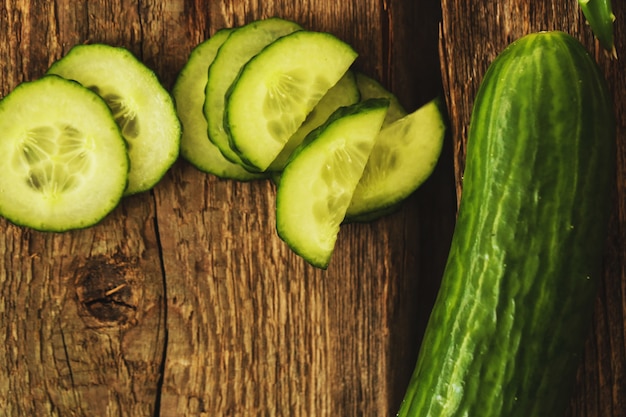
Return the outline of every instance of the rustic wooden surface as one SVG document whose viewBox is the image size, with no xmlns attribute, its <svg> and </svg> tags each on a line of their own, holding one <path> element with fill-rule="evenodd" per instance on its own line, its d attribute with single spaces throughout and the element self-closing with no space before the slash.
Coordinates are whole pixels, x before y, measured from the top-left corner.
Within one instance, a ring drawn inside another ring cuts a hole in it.
<svg viewBox="0 0 626 417">
<path fill-rule="evenodd" d="M 153 191 L 128 198 L 101 224 L 87 230 L 58 234 L 41 233 L 0 222 L 0 416 L 335 416 L 392 416 L 401 400 L 447 252 L 456 203 L 453 161 L 462 168 L 462 146 L 472 95 L 488 62 L 507 41 L 539 24 L 566 25 L 580 35 L 591 48 L 596 48 L 571 0 L 555 2 L 558 12 L 542 15 L 548 1 L 503 1 L 483 13 L 479 2 L 418 0 L 348 0 L 339 2 L 315 0 L 138 1 L 112 0 L 99 2 L 27 0 L 0 4 L 0 98 L 9 93 L 18 83 L 40 77 L 50 64 L 79 42 L 102 42 L 127 47 L 155 72 L 169 89 L 192 47 L 222 27 L 240 25 L 257 18 L 276 15 L 295 20 L 308 28 L 332 32 L 353 45 L 360 55 L 356 65 L 391 88 L 410 111 L 440 92 L 443 82 L 453 128 L 435 175 L 393 215 L 370 224 L 345 226 L 328 271 L 315 270 L 296 256 L 275 236 L 274 189 L 267 181 L 245 184 L 208 177 L 180 160 Z M 620 140 L 620 180 L 606 273 L 571 415 L 589 417 L 619 416 L 620 398 L 624 398 L 625 266 L 624 253 L 624 140 Z M 620 138 L 625 138 L 624 64 L 608 62 L 594 49 L 614 88 L 620 119 Z M 623 6 L 615 5 L 616 13 L 624 22 Z"/>
<path fill-rule="evenodd" d="M 437 282 L 446 252 L 454 214 L 453 166 L 444 162 L 434 179 L 392 216 L 368 225 L 348 225 L 342 231 L 330 268 L 324 272 L 306 265 L 276 237 L 274 218 L 274 188 L 267 182 L 244 184 L 204 175 L 181 160 L 152 192 L 128 198 L 103 223 L 91 229 L 62 234 L 37 233 L 0 220 L 0 408 L 0 416 L 255 416 L 386 415 L 397 409 L 416 354 L 420 330 Z M 34 1 L 3 2 L 0 6 L 0 97 L 9 93 L 18 83 L 40 77 L 52 62 L 80 42 L 103 42 L 128 48 L 156 73 L 169 89 L 192 48 L 219 29 L 274 15 L 295 20 L 307 28 L 332 32 L 353 45 L 360 55 L 356 67 L 394 89 L 409 110 L 438 95 L 441 87 L 437 57 L 438 2 L 324 1 L 139 1 L 116 0 L 97 2 L 58 0 L 48 2 Z"/>
<path fill-rule="evenodd" d="M 614 206 L 607 246 L 605 273 L 599 291 L 592 332 L 587 343 L 578 377 L 578 385 L 567 415 L 573 417 L 626 417 L 626 168 L 626 25 L 626 2 L 620 0 L 612 2 L 617 21 L 615 35 L 619 60 L 609 59 L 592 35 L 576 2 L 572 0 L 535 0 L 531 1 L 505 0 L 490 2 L 459 0 L 442 0 L 442 18 L 440 48 L 442 77 L 455 141 L 454 154 L 457 195 L 461 194 L 461 183 L 467 131 L 474 96 L 487 66 L 506 45 L 527 33 L 545 30 L 560 30 L 570 33 L 582 41 L 598 62 L 605 74 L 614 98 L 617 121 L 617 169 Z"/>
</svg>

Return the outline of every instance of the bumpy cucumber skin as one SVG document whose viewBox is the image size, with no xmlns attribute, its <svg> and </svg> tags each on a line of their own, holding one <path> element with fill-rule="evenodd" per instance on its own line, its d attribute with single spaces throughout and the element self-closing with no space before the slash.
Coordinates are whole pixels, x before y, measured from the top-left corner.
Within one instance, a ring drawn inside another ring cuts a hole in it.
<svg viewBox="0 0 626 417">
<path fill-rule="evenodd" d="M 414 372 L 398 416 L 557 417 L 565 412 L 590 323 L 606 236 L 611 188 L 615 170 L 615 122 L 608 88 L 594 61 L 577 40 L 561 32 L 542 32 L 521 38 L 502 52 L 489 68 L 477 95 L 470 125 L 463 194 L 447 264 Z"/>
<path fill-rule="evenodd" d="M 611 0 L 578 0 L 579 5 L 586 19 L 595 35 L 604 49 L 613 57 L 617 57 L 614 41 L 613 25 L 615 20 L 615 16 L 612 11 Z"/>
</svg>

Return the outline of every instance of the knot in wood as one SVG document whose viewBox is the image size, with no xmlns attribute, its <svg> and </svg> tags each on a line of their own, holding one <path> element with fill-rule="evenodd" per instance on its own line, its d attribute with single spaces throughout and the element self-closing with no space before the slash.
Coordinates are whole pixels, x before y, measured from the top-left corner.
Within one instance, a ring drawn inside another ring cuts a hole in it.
<svg viewBox="0 0 626 417">
<path fill-rule="evenodd" d="M 79 303 L 82 309 L 90 317 L 105 325 L 123 325 L 135 323 L 137 309 L 137 299 L 133 290 L 134 278 L 134 272 L 129 263 L 121 259 L 101 256 L 91 259 L 82 267 L 77 270 L 76 281 L 76 291 Z"/>
</svg>

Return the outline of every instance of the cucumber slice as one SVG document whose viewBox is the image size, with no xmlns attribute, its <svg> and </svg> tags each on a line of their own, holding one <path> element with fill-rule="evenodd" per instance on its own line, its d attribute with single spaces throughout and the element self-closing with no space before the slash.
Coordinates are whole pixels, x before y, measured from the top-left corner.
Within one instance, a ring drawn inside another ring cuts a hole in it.
<svg viewBox="0 0 626 417">
<path fill-rule="evenodd" d="M 401 208 L 402 202 L 397 203 L 379 210 L 372 211 L 357 215 L 349 215 L 346 212 L 346 216 L 343 222 L 344 224 L 357 223 L 369 223 L 379 219 L 380 218 L 388 216 L 396 212 Z"/>
<path fill-rule="evenodd" d="M 124 140 L 105 102 L 97 95 L 77 83 L 49 75 L 37 80 L 20 84 L 0 102 L 0 164 L 3 168 L 0 177 L 0 214 L 11 222 L 38 230 L 58 232 L 88 227 L 97 223 L 117 206 L 126 188 L 129 163 Z"/>
<path fill-rule="evenodd" d="M 357 86 L 361 96 L 361 100 L 366 100 L 372 98 L 385 98 L 389 99 L 390 103 L 383 127 L 384 127 L 408 114 L 404 107 L 400 103 L 397 97 L 376 80 L 358 71 L 355 75 Z"/>
<path fill-rule="evenodd" d="M 275 160 L 273 161 L 268 169 L 271 171 L 281 171 L 284 167 L 293 151 L 302 143 L 304 139 L 311 131 L 320 126 L 329 118 L 331 114 L 339 108 L 357 103 L 360 99 L 360 94 L 357 85 L 355 76 L 352 71 L 348 71 L 322 98 L 312 111 L 308 114 L 304 122 L 290 138 Z"/>
<path fill-rule="evenodd" d="M 361 217 L 367 213 L 385 213 L 384 209 L 391 207 L 408 197 L 413 192 L 428 178 L 434 169 L 440 155 L 446 128 L 442 111 L 442 102 L 437 98 L 426 104 L 410 114 L 388 125 L 381 130 L 362 177 L 357 186 L 346 214 L 348 219 Z"/>
<path fill-rule="evenodd" d="M 276 216 L 278 234 L 293 250 L 313 266 L 326 269 L 335 246 L 338 233 L 356 186 L 362 174 L 385 117 L 388 105 L 388 99 L 373 99 L 336 110 L 325 124 L 311 133 L 312 138 L 306 140 L 307 145 L 298 148 L 283 172 L 277 189 Z"/>
<path fill-rule="evenodd" d="M 192 51 L 187 62 L 181 70 L 172 89 L 172 93 L 179 118 L 183 127 L 180 148 L 181 156 L 199 170 L 222 178 L 246 181 L 263 178 L 263 175 L 254 174 L 225 158 L 217 146 L 210 141 L 208 135 L 208 127 L 203 110 L 205 102 L 205 89 L 208 78 L 208 69 L 215 57 L 219 48 L 228 37 L 233 29 L 227 28 L 218 31 L 210 38 L 196 46 Z"/>
<path fill-rule="evenodd" d="M 159 181 L 178 157 L 179 151 L 181 128 L 171 96 L 162 86 L 154 73 L 141 62 L 127 49 L 103 44 L 86 44 L 74 46 L 67 54 L 52 65 L 48 72 L 78 82 L 97 93 L 106 101 L 120 127 L 126 141 L 131 162 L 128 187 L 125 194 L 129 195 L 149 190 Z"/>
<path fill-rule="evenodd" d="M 357 53 L 346 43 L 328 33 L 301 30 L 285 36 L 275 41 L 254 57 L 244 66 L 239 76 L 227 93 L 224 127 L 229 135 L 231 147 L 238 152 L 243 162 L 258 171 L 265 171 L 279 154 L 289 139 L 296 131 L 327 91 L 341 79 L 357 57 Z"/>
<path fill-rule="evenodd" d="M 205 94 L 204 114 L 208 124 L 208 132 L 210 140 L 218 147 L 226 158 L 230 161 L 245 166 L 239 156 L 230 146 L 228 136 L 224 129 L 225 94 L 238 75 L 241 69 L 249 60 L 277 38 L 302 29 L 299 25 L 290 21 L 278 18 L 269 18 L 255 21 L 234 30 L 219 49 L 215 58 L 209 68 Z"/>
</svg>

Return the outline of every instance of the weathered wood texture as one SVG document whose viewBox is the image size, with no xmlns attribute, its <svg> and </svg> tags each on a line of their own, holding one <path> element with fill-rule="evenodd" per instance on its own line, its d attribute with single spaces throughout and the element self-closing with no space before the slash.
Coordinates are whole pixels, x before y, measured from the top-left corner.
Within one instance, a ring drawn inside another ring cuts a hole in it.
<svg viewBox="0 0 626 417">
<path fill-rule="evenodd" d="M 155 207 L 148 197 L 139 196 L 125 200 L 115 213 L 95 228 L 62 234 L 45 234 L 14 226 L 3 220 L 0 224 L 0 330 L 0 416 L 151 415 L 157 397 L 165 339 L 164 278 L 155 219 Z M 119 25 L 119 34 L 112 30 L 114 17 L 130 21 L 138 9 L 106 8 L 90 12 L 85 3 L 35 2 L 4 2 L 0 8 L 0 96 L 6 95 L 20 82 L 35 79 L 43 74 L 51 62 L 77 43 L 89 40 L 98 40 L 123 43 L 136 37 L 138 25 Z M 129 48 L 137 51 L 137 43 L 129 43 Z"/>
<path fill-rule="evenodd" d="M 604 277 L 600 285 L 592 332 L 588 341 L 578 378 L 578 385 L 567 416 L 577 417 L 626 416 L 626 192 L 626 60 L 626 1 L 612 1 L 617 20 L 615 35 L 619 60 L 610 60 L 593 37 L 575 1 L 523 0 L 503 0 L 495 2 L 485 2 L 461 0 L 443 0 L 440 48 L 442 77 L 455 141 L 454 156 L 458 196 L 461 191 L 466 139 L 473 99 L 487 67 L 497 54 L 511 42 L 527 33 L 544 30 L 562 30 L 575 36 L 583 42 L 598 62 L 605 74 L 613 94 L 617 119 L 617 152 L 615 156 L 618 166 L 616 178 L 615 201 L 608 240 Z"/>
<path fill-rule="evenodd" d="M 196 415 L 279 415 L 292 416 L 359 415 L 386 415 L 395 412 L 415 353 L 415 298 L 420 267 L 418 252 L 420 238 L 419 201 L 415 200 L 394 216 L 369 225 L 351 225 L 344 228 L 328 272 L 313 269 L 292 253 L 276 236 L 274 217 L 274 190 L 270 183 L 240 184 L 199 175 L 183 164 L 163 183 L 156 199 L 167 284 L 168 343 L 161 403 L 162 415 L 180 415 L 183 411 Z M 430 21 L 430 31 L 420 36 L 433 40 L 431 50 L 423 54 L 411 45 L 418 38 L 410 30 L 410 16 L 417 18 L 418 7 L 406 1 L 387 7 L 380 1 L 308 2 L 269 2 L 261 9 L 246 10 L 243 4 L 215 11 L 208 25 L 210 30 L 276 14 L 293 19 L 308 28 L 329 31 L 352 44 L 360 55 L 356 66 L 402 92 L 402 103 L 413 108 L 439 92 L 436 19 Z M 425 68 L 435 80 L 422 91 L 417 77 L 411 77 L 421 55 Z M 200 12 L 192 26 L 203 24 Z M 439 245 L 439 260 L 445 245 L 445 231 L 443 245 Z"/>
<path fill-rule="evenodd" d="M 292 253 L 275 234 L 273 186 L 268 182 L 238 183 L 204 175 L 180 160 L 153 191 L 127 199 L 101 224 L 90 229 L 61 234 L 38 233 L 0 220 L 0 411 L 0 416 L 244 416 L 267 415 L 304 416 L 375 416 L 392 414 L 397 408 L 411 372 L 421 332 L 445 259 L 455 211 L 451 152 L 447 153 L 434 177 L 395 214 L 371 224 L 345 226 L 328 272 L 314 269 Z M 74 45 L 85 42 L 103 42 L 128 48 L 156 73 L 169 89 L 192 48 L 222 27 L 242 25 L 254 19 L 276 15 L 297 21 L 307 28 L 332 32 L 353 45 L 360 55 L 355 66 L 394 90 L 409 111 L 441 92 L 437 45 L 440 10 L 438 1 L 249 1 L 51 1 L 25 0 L 0 4 L 0 98 L 21 82 L 35 79 Z"/>
</svg>

